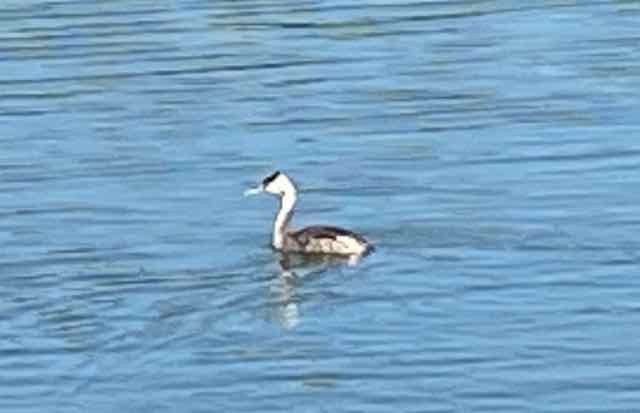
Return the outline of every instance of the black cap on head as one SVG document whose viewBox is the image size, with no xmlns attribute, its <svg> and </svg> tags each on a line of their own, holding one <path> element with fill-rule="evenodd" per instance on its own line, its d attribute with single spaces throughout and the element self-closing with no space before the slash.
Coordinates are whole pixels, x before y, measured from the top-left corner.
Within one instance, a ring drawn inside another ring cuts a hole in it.
<svg viewBox="0 0 640 413">
<path fill-rule="evenodd" d="M 275 171 L 274 173 L 265 178 L 264 179 L 262 183 L 265 187 L 278 177 L 280 173 L 280 171 Z"/>
</svg>

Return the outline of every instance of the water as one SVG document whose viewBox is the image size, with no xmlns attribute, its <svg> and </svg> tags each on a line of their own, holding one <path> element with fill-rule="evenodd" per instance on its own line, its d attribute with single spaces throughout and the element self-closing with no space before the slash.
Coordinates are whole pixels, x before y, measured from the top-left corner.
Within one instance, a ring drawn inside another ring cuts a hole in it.
<svg viewBox="0 0 640 413">
<path fill-rule="evenodd" d="M 9 0 L 0 10 L 0 409 L 13 412 L 265 411 L 436 412 L 630 412 L 640 404 L 639 265 L 640 163 L 640 5 L 634 1 L 461 1 L 457 2 L 179 1 L 42 2 Z M 287 171 L 302 189 L 296 224 L 328 223 L 358 230 L 377 243 L 377 252 L 354 267 L 341 262 L 300 262 L 291 268 L 269 249 L 269 233 L 276 202 L 268 197 L 242 198 L 242 192 L 277 167 Z"/>
</svg>

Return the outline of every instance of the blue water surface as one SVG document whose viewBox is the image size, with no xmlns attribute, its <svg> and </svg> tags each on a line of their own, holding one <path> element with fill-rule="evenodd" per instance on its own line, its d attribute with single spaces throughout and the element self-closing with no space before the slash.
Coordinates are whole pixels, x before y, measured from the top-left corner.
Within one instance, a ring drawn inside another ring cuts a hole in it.
<svg viewBox="0 0 640 413">
<path fill-rule="evenodd" d="M 0 7 L 0 410 L 8 412 L 500 412 L 633 412 L 640 406 L 640 270 L 640 4 L 635 1 L 306 1 L 113 0 L 108 2 L 7 0 Z M 266 197 L 242 198 L 243 191 L 277 168 L 289 173 L 301 189 L 295 225 L 327 223 L 357 230 L 376 243 L 377 251 L 354 267 L 337 260 L 301 260 L 290 264 L 268 246 L 276 200 Z"/>
</svg>

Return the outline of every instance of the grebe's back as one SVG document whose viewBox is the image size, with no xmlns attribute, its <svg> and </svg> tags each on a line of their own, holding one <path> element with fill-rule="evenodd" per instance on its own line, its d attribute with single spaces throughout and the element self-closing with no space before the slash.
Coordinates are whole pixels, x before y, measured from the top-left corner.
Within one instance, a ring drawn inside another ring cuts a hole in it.
<svg viewBox="0 0 640 413">
<path fill-rule="evenodd" d="M 285 240 L 285 244 L 290 244 L 288 249 L 309 253 L 318 253 L 348 255 L 365 255 L 373 251 L 373 247 L 363 236 L 348 230 L 342 228 L 331 226 L 311 226 L 298 230 L 288 231 Z"/>
</svg>

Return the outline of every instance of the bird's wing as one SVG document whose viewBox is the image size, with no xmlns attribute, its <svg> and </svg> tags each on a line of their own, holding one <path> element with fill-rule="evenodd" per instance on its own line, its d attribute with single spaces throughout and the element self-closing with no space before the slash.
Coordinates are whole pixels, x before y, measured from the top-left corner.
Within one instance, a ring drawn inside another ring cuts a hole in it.
<svg viewBox="0 0 640 413">
<path fill-rule="evenodd" d="M 353 232 L 342 228 L 330 226 L 310 226 L 299 230 L 290 232 L 289 235 L 295 238 L 299 242 L 304 245 L 308 243 L 310 239 L 318 239 L 322 238 L 336 240 L 338 236 L 347 236 L 352 237 L 363 243 L 367 243 L 363 237 Z"/>
</svg>

